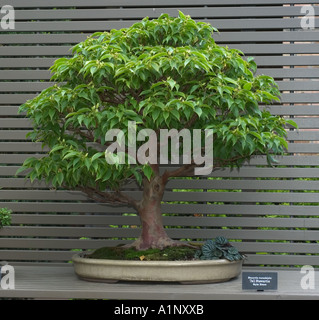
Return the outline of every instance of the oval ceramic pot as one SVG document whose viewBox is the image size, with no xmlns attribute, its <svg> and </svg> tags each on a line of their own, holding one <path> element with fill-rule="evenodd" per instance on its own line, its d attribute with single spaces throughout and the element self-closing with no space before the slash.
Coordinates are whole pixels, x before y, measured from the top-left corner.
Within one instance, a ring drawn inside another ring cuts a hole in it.
<svg viewBox="0 0 319 320">
<path fill-rule="evenodd" d="M 225 259 L 215 260 L 179 261 L 140 261 L 118 260 L 96 259 L 85 258 L 85 254 L 77 254 L 72 257 L 75 272 L 79 278 L 84 280 L 104 282 L 131 281 L 151 281 L 170 282 L 193 283 L 210 283 L 227 281 L 238 276 L 241 272 L 242 260 L 231 262 Z"/>
</svg>

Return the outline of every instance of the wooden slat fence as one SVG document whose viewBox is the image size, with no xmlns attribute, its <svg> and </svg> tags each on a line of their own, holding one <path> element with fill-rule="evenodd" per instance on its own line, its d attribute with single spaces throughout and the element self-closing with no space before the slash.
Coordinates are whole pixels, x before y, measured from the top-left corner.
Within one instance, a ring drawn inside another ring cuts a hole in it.
<svg viewBox="0 0 319 320">
<path fill-rule="evenodd" d="M 146 16 L 156 19 L 162 12 L 177 16 L 178 9 L 198 20 L 209 22 L 220 30 L 220 34 L 214 34 L 217 43 L 240 49 L 247 55 L 253 55 L 259 67 L 258 74 L 264 73 L 273 76 L 277 81 L 282 93 L 282 102 L 269 107 L 271 112 L 293 118 L 299 126 L 299 131 L 288 128 L 289 148 L 287 154 L 279 159 L 280 163 L 272 168 L 267 167 L 265 157 L 256 157 L 240 171 L 221 170 L 213 172 L 211 176 L 193 179 L 177 179 L 170 181 L 163 205 L 164 219 L 171 237 L 196 241 L 200 241 L 222 235 L 236 242 L 236 246 L 247 255 L 246 265 L 292 266 L 309 264 L 319 266 L 319 103 L 319 42 L 318 21 L 319 7 L 317 1 L 273 0 L 200 0 L 196 2 L 189 0 L 89 0 L 10 0 L 5 2 L 15 8 L 15 30 L 0 30 L 0 207 L 7 207 L 13 210 L 12 226 L 0 229 L 0 259 L 18 264 L 30 264 L 36 261 L 43 263 L 60 263 L 69 261 L 75 250 L 84 250 L 131 241 L 139 232 L 139 221 L 133 210 L 125 207 L 116 208 L 90 202 L 82 193 L 59 190 L 55 191 L 43 183 L 30 184 L 22 175 L 15 177 L 15 171 L 28 156 L 40 157 L 43 152 L 41 144 L 28 141 L 25 136 L 31 129 L 30 121 L 17 113 L 19 105 L 51 85 L 48 69 L 56 58 L 69 55 L 71 46 L 83 40 L 91 33 L 129 26 Z M 314 7 L 316 29 L 301 29 L 301 7 L 304 3 Z M 137 196 L 139 192 L 134 185 L 128 186 L 130 194 Z"/>
</svg>

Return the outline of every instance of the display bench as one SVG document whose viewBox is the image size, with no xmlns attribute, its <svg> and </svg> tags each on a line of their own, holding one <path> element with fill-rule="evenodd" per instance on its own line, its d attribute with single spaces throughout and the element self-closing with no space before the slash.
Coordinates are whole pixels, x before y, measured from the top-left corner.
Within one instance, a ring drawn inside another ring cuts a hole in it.
<svg viewBox="0 0 319 320">
<path fill-rule="evenodd" d="M 15 289 L 0 290 L 0 298 L 22 298 L 45 299 L 88 299 L 161 300 L 275 300 L 282 299 L 287 300 L 294 299 L 298 300 L 305 299 L 319 299 L 319 272 L 317 271 L 313 274 L 307 273 L 301 273 L 300 270 L 277 270 L 272 267 L 270 270 L 264 269 L 243 268 L 243 272 L 255 273 L 256 271 L 261 272 L 271 272 L 277 274 L 278 282 L 278 286 L 277 290 L 246 290 L 242 288 L 242 275 L 234 279 L 227 282 L 207 284 L 196 284 L 188 285 L 176 283 L 140 283 L 134 282 L 102 283 L 84 281 L 79 279 L 75 274 L 72 265 L 68 266 L 19 266 L 15 267 Z M 310 282 L 312 278 L 314 280 L 313 287 Z"/>
</svg>

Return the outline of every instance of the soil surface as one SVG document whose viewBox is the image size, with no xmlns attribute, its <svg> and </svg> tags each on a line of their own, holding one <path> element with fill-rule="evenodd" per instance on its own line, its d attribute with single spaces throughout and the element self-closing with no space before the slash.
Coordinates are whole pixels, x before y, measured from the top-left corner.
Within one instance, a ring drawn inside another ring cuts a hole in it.
<svg viewBox="0 0 319 320">
<path fill-rule="evenodd" d="M 93 259 L 102 259 L 125 260 L 133 260 L 150 261 L 155 260 L 176 261 L 180 261 L 195 260 L 194 256 L 197 249 L 192 248 L 188 247 L 168 247 L 162 250 L 158 249 L 151 249 L 140 251 L 133 248 L 113 247 L 105 247 L 98 249 L 88 255 L 87 257 Z"/>
</svg>

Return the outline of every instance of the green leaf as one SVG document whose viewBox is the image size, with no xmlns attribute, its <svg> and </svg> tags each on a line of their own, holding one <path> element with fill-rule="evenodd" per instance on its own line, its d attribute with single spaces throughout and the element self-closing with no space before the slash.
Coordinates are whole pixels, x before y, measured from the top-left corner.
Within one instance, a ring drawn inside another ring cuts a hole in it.
<svg viewBox="0 0 319 320">
<path fill-rule="evenodd" d="M 19 173 L 23 172 L 28 169 L 28 167 L 22 166 L 16 171 L 15 175 L 17 175 L 15 176 L 19 175 Z"/>
<path fill-rule="evenodd" d="M 290 119 L 285 119 L 286 123 L 287 123 L 296 128 L 297 130 L 298 128 L 298 127 L 297 123 Z"/>
<path fill-rule="evenodd" d="M 249 131 L 249 135 L 250 134 L 254 136 L 260 140 L 262 140 L 262 138 L 260 134 L 256 132 L 252 131 Z"/>
<path fill-rule="evenodd" d="M 230 83 L 237 85 L 238 83 L 234 80 L 228 77 L 223 77 L 224 80 Z"/>
<path fill-rule="evenodd" d="M 63 158 L 63 160 L 65 160 L 74 156 L 78 154 L 78 152 L 76 151 L 71 151 L 67 153 Z"/>
<path fill-rule="evenodd" d="M 143 167 L 143 172 L 147 179 L 150 181 L 151 177 L 153 173 L 153 172 L 152 168 L 148 165 L 147 165 Z"/>
<path fill-rule="evenodd" d="M 84 161 L 84 163 L 87 169 L 89 170 L 91 166 L 91 159 L 87 158 L 85 158 Z"/>
<path fill-rule="evenodd" d="M 142 183 L 142 176 L 138 171 L 134 170 L 133 173 L 136 179 L 138 184 L 141 185 Z"/>
<path fill-rule="evenodd" d="M 203 112 L 201 108 L 199 107 L 195 107 L 194 112 L 195 110 L 195 112 L 198 116 L 200 118 Z"/>
<path fill-rule="evenodd" d="M 159 109 L 155 109 L 152 113 L 152 118 L 154 122 L 157 120 L 160 114 L 161 110 Z"/>
<path fill-rule="evenodd" d="M 109 180 L 112 175 L 113 171 L 109 169 L 108 169 L 103 176 L 102 182 L 104 182 L 108 180 Z"/>
<path fill-rule="evenodd" d="M 59 184 L 61 186 L 63 182 L 64 178 L 64 174 L 61 172 L 60 171 L 57 175 L 57 181 Z"/>
<path fill-rule="evenodd" d="M 137 116 L 137 113 L 135 111 L 131 110 L 127 109 L 129 110 L 125 110 L 124 113 L 127 115 L 135 117 Z"/>
<path fill-rule="evenodd" d="M 179 16 L 182 20 L 186 20 L 186 16 L 180 11 L 179 12 Z"/>
<path fill-rule="evenodd" d="M 59 145 L 57 146 L 56 146 L 52 149 L 51 149 L 50 153 L 53 153 L 59 150 L 64 149 L 64 146 Z"/>
<path fill-rule="evenodd" d="M 180 120 L 180 112 L 179 114 L 178 110 L 174 109 L 172 109 L 171 112 L 177 120 Z"/>
<path fill-rule="evenodd" d="M 243 86 L 243 89 L 247 90 L 251 90 L 252 85 L 253 84 L 249 82 L 247 83 Z"/>
<path fill-rule="evenodd" d="M 171 79 L 168 79 L 167 81 L 169 84 L 171 89 L 173 89 L 174 88 L 176 84 L 175 80 Z"/>
<path fill-rule="evenodd" d="M 267 162 L 270 167 L 271 165 L 272 167 L 273 163 L 277 163 L 279 162 L 275 159 L 274 158 L 271 154 L 268 153 L 267 156 Z"/>
<path fill-rule="evenodd" d="M 97 159 L 100 158 L 100 157 L 105 155 L 105 153 L 103 152 L 99 152 L 95 154 L 94 154 L 91 159 L 92 162 Z"/>
</svg>

